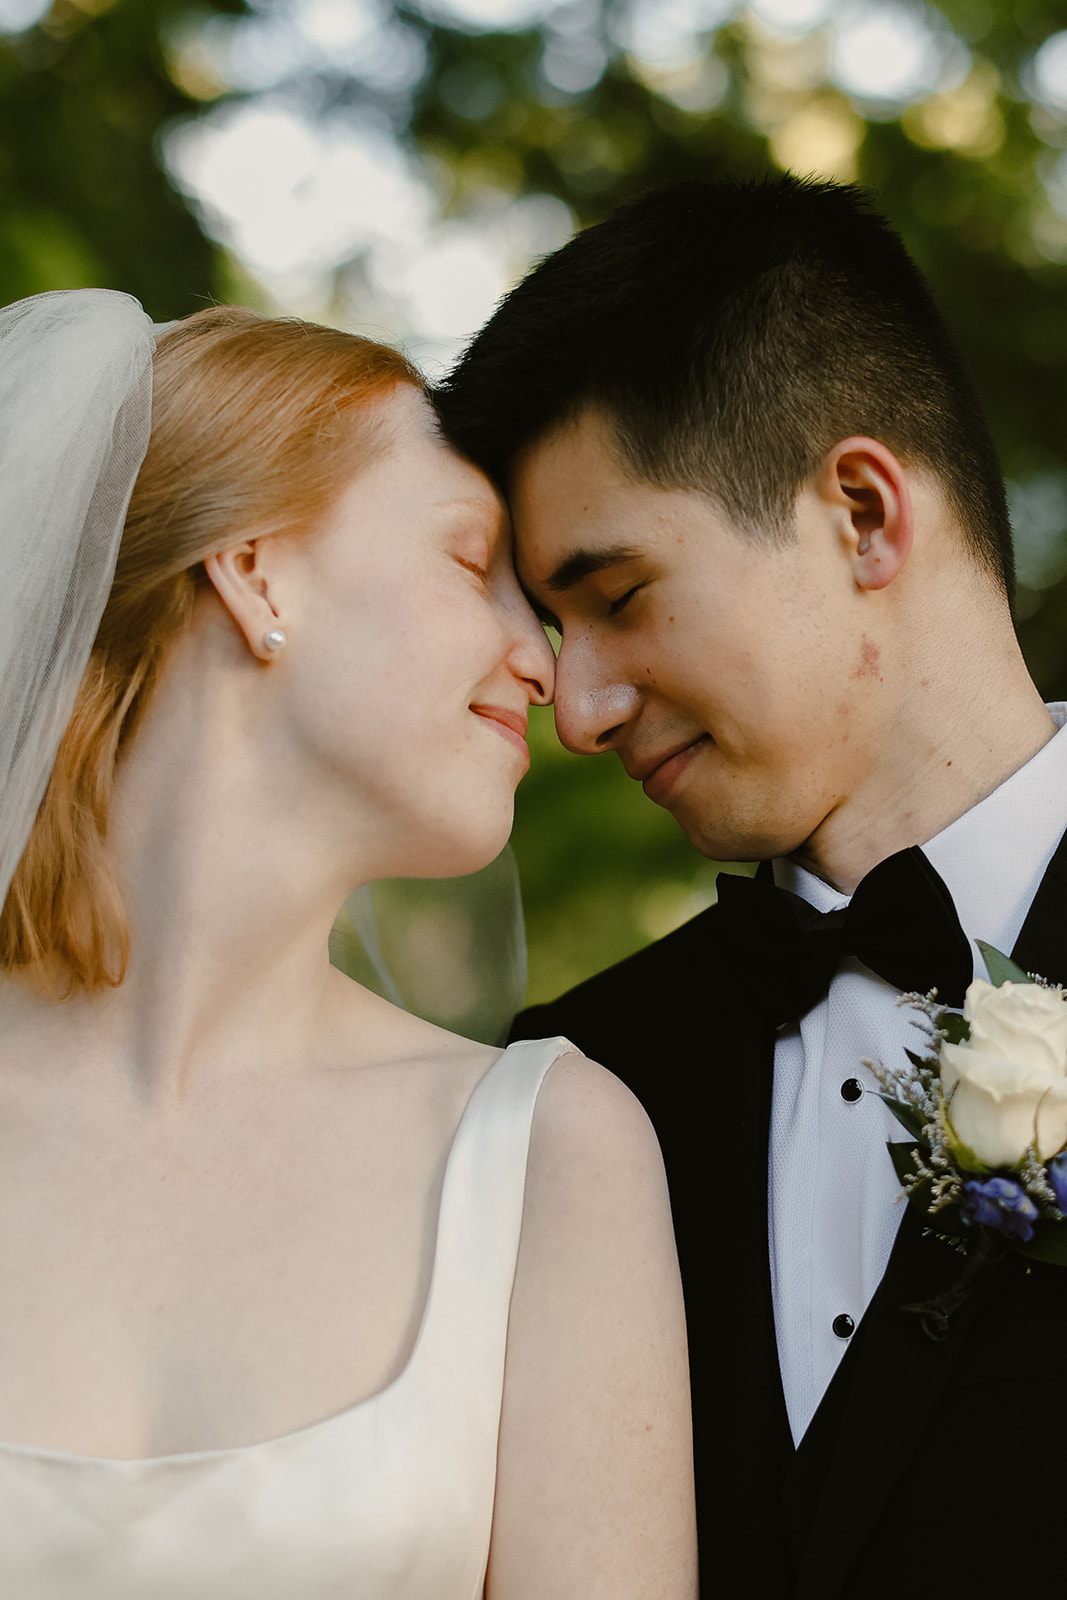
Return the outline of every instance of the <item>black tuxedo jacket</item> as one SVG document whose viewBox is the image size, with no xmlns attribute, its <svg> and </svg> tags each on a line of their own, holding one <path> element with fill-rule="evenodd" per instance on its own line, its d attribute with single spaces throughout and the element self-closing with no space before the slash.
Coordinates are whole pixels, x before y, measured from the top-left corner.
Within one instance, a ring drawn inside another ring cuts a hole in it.
<svg viewBox="0 0 1067 1600">
<path fill-rule="evenodd" d="M 1067 1346 L 1067 1269 L 1026 1264 L 1011 1252 L 953 1317 L 949 1339 L 935 1345 L 900 1307 L 936 1295 L 957 1278 L 963 1257 L 924 1231 L 920 1215 L 908 1207 L 885 1276 L 800 1447 L 793 1449 L 779 1374 L 771 1298 L 766 1197 L 774 1028 L 761 1009 L 761 978 L 732 961 L 728 923 L 714 906 L 666 938 L 548 1004 L 519 1014 L 512 1038 L 564 1035 L 623 1079 L 644 1105 L 660 1137 L 668 1178 L 688 1310 L 703 1595 L 865 1600 L 987 1587 L 1011 1567 L 1013 1585 L 1063 1588 L 1064 1486 L 1058 1470 L 1058 1445 L 1067 1438 L 1067 1383 L 1060 1355 Z M 1013 954 L 1025 969 L 1067 985 L 1067 840 L 1064 836 L 1034 900 Z"/>
</svg>

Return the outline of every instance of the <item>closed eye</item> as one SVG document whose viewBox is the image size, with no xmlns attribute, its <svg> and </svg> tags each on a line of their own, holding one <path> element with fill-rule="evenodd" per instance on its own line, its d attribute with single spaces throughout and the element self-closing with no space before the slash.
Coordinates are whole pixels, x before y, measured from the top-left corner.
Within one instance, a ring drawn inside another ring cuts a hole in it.
<svg viewBox="0 0 1067 1600">
<path fill-rule="evenodd" d="M 524 588 L 523 592 L 538 620 L 545 629 L 553 631 L 562 637 L 562 626 L 557 617 L 543 606 L 530 591 Z"/>
<path fill-rule="evenodd" d="M 488 580 L 489 574 L 488 567 L 456 555 L 454 558 L 460 566 L 471 572 L 484 582 Z"/>
<path fill-rule="evenodd" d="M 622 595 L 609 603 L 608 611 L 610 616 L 615 616 L 622 612 L 631 600 L 645 585 L 637 583 Z"/>
</svg>

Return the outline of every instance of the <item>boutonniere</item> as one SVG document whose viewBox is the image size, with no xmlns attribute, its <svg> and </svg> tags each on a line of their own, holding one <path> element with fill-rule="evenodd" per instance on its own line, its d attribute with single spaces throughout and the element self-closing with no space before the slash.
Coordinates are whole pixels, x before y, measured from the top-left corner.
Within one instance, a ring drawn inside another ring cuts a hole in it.
<svg viewBox="0 0 1067 1600">
<path fill-rule="evenodd" d="M 1009 1248 L 1032 1259 L 1067 1267 L 1067 991 L 1025 972 L 993 947 L 979 942 L 991 981 L 974 980 L 967 992 L 962 1016 L 939 1007 L 934 996 L 904 995 L 900 1001 L 917 1009 L 926 1038 L 925 1050 L 905 1052 L 906 1063 L 894 1066 L 865 1061 L 880 1084 L 880 1096 L 910 1136 L 887 1146 L 909 1202 L 925 1215 L 931 1230 L 964 1250 L 968 1259 L 955 1285 L 933 1300 L 901 1309 L 918 1315 L 928 1336 L 939 1341 L 947 1337 L 949 1317 Z"/>
</svg>

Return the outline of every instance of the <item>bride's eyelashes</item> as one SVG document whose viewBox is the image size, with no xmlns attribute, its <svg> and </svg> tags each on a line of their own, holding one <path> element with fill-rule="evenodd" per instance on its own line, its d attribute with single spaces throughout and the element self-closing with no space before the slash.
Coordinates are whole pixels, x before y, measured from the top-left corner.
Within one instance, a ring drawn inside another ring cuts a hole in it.
<svg viewBox="0 0 1067 1600">
<path fill-rule="evenodd" d="M 484 583 L 489 581 L 489 567 L 488 560 L 481 562 L 456 555 L 454 559 L 459 565 L 479 578 Z"/>
</svg>

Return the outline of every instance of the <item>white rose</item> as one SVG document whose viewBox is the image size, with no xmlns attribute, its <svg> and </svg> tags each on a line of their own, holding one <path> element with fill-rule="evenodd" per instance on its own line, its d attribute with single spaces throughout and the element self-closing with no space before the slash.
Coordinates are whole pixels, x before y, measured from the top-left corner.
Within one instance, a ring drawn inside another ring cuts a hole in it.
<svg viewBox="0 0 1067 1600">
<path fill-rule="evenodd" d="M 1067 1002 L 1038 985 L 1005 983 L 998 988 L 978 979 L 967 990 L 963 1014 L 970 1024 L 970 1040 L 962 1045 L 943 1044 L 941 1052 L 941 1082 L 954 1134 L 990 1167 L 1011 1166 L 1020 1161 L 1032 1143 L 1045 1161 L 1067 1144 Z"/>
</svg>

